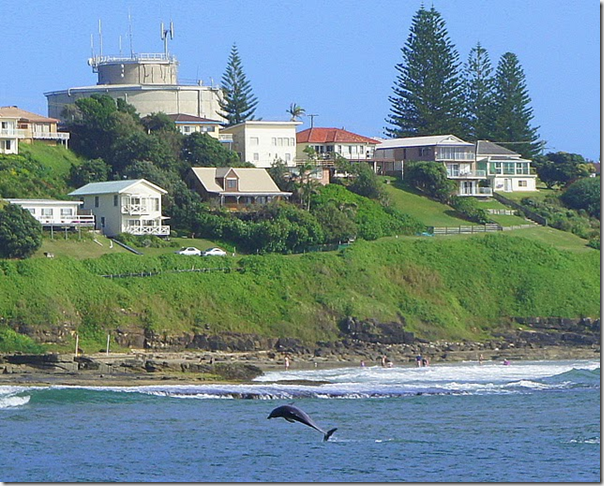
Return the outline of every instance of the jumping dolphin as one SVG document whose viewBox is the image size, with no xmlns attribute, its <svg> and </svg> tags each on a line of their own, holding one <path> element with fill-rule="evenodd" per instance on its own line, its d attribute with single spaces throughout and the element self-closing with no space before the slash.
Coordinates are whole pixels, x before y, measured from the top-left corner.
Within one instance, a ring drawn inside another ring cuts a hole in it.
<svg viewBox="0 0 604 486">
<path fill-rule="evenodd" d="M 282 417 L 289 422 L 293 422 L 297 421 L 315 429 L 324 435 L 323 441 L 328 441 L 331 436 L 338 428 L 334 428 L 325 433 L 310 417 L 310 416 L 300 409 L 292 405 L 284 405 L 276 408 L 270 413 L 267 419 Z"/>
</svg>

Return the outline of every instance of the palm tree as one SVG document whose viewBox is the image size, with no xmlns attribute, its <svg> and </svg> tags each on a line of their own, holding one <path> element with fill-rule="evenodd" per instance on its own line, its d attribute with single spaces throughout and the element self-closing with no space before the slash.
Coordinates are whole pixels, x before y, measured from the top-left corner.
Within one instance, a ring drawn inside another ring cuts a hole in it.
<svg viewBox="0 0 604 486">
<path fill-rule="evenodd" d="M 291 103 L 289 109 L 285 111 L 291 115 L 291 121 L 296 121 L 302 116 L 305 114 L 305 109 L 295 103 Z"/>
</svg>

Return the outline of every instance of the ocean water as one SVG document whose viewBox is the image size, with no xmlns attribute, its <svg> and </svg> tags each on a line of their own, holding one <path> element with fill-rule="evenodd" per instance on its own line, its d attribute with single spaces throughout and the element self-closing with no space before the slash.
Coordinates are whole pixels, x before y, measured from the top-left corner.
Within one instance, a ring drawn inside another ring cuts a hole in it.
<svg viewBox="0 0 604 486">
<path fill-rule="evenodd" d="M 469 363 L 436 365 L 425 368 L 402 367 L 386 368 L 379 367 L 297 370 L 268 373 L 249 385 L 220 385 L 121 387 L 24 387 L 0 386 L 0 482 L 221 482 L 225 481 L 304 482 L 600 482 L 600 363 L 596 361 L 517 361 L 510 365 Z M 339 428 L 329 442 L 323 442 L 321 433 L 304 425 L 266 417 L 274 407 L 292 402 L 305 411 L 324 429 Z"/>
</svg>

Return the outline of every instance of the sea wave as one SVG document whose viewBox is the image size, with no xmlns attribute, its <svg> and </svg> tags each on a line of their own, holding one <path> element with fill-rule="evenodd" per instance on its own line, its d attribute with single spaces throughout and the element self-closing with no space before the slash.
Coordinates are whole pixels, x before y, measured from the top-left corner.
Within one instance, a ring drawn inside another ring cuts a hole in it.
<svg viewBox="0 0 604 486">
<path fill-rule="evenodd" d="M 474 395 L 531 393 L 596 388 L 600 387 L 600 372 L 599 363 L 594 361 L 538 361 L 534 362 L 520 362 L 507 366 L 496 364 L 459 363 L 433 366 L 426 368 L 403 367 L 385 368 L 380 367 L 297 370 L 270 372 L 258 378 L 251 384 L 239 384 L 161 385 L 121 387 L 78 386 L 28 387 L 0 387 L 0 409 L 23 406 L 29 403 L 34 404 L 56 402 L 116 402 L 125 400 L 164 399 L 233 399 L 288 400 L 309 398 L 338 399 L 394 398 L 424 395 Z"/>
</svg>

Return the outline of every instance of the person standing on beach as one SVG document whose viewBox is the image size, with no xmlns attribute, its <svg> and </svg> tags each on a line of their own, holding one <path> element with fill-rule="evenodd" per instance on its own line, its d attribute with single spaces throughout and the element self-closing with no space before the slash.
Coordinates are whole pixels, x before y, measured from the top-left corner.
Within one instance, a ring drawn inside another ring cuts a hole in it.
<svg viewBox="0 0 604 486">
<path fill-rule="evenodd" d="M 290 365 L 290 361 L 287 355 L 284 360 L 285 368 L 286 372 L 288 370 Z"/>
</svg>

